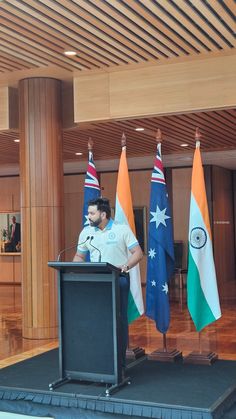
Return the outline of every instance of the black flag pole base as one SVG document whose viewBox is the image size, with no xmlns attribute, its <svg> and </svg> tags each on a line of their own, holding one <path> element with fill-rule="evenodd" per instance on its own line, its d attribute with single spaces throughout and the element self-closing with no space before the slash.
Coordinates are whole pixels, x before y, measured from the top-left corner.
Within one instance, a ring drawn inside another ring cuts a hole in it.
<svg viewBox="0 0 236 419">
<path fill-rule="evenodd" d="M 171 362 L 175 362 L 182 359 L 182 352 L 176 349 L 168 350 L 170 351 L 163 349 L 158 349 L 148 355 L 148 360 L 153 361 Z"/>
<path fill-rule="evenodd" d="M 135 360 L 145 356 L 145 349 L 142 348 L 137 346 L 138 347 L 131 347 L 127 348 L 126 353 L 126 358 L 130 360 Z"/>
<path fill-rule="evenodd" d="M 218 355 L 216 353 L 212 352 L 200 352 L 194 351 L 196 352 L 191 352 L 191 353 L 184 357 L 183 362 L 187 364 L 194 364 L 211 365 L 218 359 Z"/>
</svg>

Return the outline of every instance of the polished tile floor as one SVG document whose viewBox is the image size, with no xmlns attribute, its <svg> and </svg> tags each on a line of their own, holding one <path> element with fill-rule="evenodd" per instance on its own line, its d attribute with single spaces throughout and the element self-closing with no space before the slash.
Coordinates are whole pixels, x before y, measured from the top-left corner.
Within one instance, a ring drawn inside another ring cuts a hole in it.
<svg viewBox="0 0 236 419">
<path fill-rule="evenodd" d="M 200 335 L 195 330 L 186 306 L 186 301 L 185 290 L 181 291 L 178 287 L 171 288 L 171 323 L 167 335 L 167 349 L 176 348 L 185 355 L 192 351 L 202 350 L 216 352 L 221 359 L 236 360 L 236 296 L 234 282 L 229 285 L 229 292 L 221 302 L 222 317 L 217 321 L 203 330 Z M 0 368 L 49 350 L 58 346 L 57 340 L 40 340 L 22 339 L 21 286 L 8 286 L 0 285 Z M 162 336 L 156 329 L 154 322 L 143 316 L 130 325 L 129 336 L 129 347 L 139 346 L 145 349 L 147 354 L 164 346 Z"/>
</svg>

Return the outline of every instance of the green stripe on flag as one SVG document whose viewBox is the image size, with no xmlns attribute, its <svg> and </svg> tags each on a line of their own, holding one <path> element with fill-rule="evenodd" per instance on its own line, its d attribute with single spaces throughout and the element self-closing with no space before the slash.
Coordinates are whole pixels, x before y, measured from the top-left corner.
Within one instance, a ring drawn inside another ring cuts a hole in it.
<svg viewBox="0 0 236 419">
<path fill-rule="evenodd" d="M 129 324 L 133 321 L 140 317 L 140 312 L 138 310 L 134 300 L 133 296 L 131 292 L 129 292 L 128 301 L 128 322 Z"/>
<path fill-rule="evenodd" d="M 199 272 L 190 252 L 189 250 L 189 259 L 187 281 L 187 300 L 188 308 L 197 331 L 201 331 L 204 327 L 216 320 L 206 300 L 203 292 L 201 286 L 200 281 Z"/>
</svg>

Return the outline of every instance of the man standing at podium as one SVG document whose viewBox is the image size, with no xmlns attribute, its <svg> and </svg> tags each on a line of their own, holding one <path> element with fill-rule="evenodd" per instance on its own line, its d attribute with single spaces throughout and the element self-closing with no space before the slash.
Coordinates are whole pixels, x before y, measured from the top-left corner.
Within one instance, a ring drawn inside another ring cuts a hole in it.
<svg viewBox="0 0 236 419">
<path fill-rule="evenodd" d="M 82 230 L 79 237 L 77 251 L 73 260 L 75 262 L 85 262 L 87 252 L 89 252 L 91 262 L 107 262 L 121 269 L 119 281 L 120 289 L 120 303 L 121 319 L 122 341 L 122 366 L 125 367 L 126 350 L 128 341 L 128 319 L 127 315 L 128 301 L 128 297 L 130 285 L 129 270 L 135 266 L 141 259 L 143 255 L 142 251 L 136 238 L 130 228 L 126 225 L 116 223 L 111 217 L 111 207 L 108 199 L 104 198 L 98 198 L 88 202 L 88 220 L 90 225 Z"/>
</svg>

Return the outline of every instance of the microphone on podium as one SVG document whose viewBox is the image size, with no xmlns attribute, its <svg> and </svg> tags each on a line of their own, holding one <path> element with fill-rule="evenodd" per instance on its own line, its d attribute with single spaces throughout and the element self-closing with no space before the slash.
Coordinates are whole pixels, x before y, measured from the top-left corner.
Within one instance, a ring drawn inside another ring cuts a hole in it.
<svg viewBox="0 0 236 419">
<path fill-rule="evenodd" d="M 85 243 L 90 239 L 91 241 L 91 237 L 89 236 L 87 236 L 86 240 L 82 241 L 84 242 L 79 243 L 77 242 L 74 244 L 61 250 L 58 255 L 57 260 L 57 262 L 59 262 L 62 254 L 66 252 L 66 251 L 74 248 Z"/>
<path fill-rule="evenodd" d="M 101 251 L 91 243 L 94 238 L 94 236 L 91 236 L 90 238 L 90 242 L 89 243 L 93 248 L 99 252 L 99 256 L 98 261 L 100 264 L 101 260 Z"/>
</svg>

